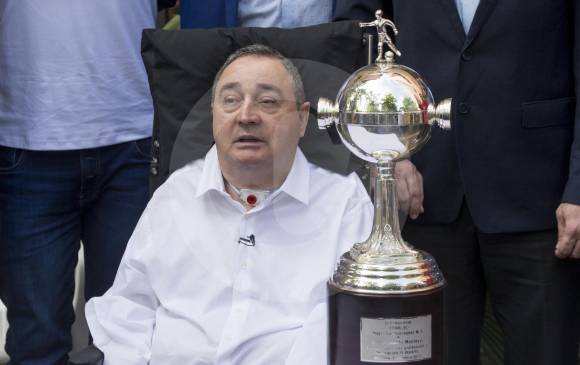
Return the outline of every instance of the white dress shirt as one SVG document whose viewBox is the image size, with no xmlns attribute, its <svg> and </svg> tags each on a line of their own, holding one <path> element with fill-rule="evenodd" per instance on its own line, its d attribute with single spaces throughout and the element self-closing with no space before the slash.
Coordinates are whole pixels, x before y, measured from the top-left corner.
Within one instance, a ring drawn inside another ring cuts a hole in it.
<svg viewBox="0 0 580 365">
<path fill-rule="evenodd" d="M 248 211 L 226 193 L 214 146 L 203 160 L 196 161 L 177 171 L 157 190 L 140 220 L 130 240 L 113 285 L 102 297 L 94 298 L 87 303 L 86 315 L 95 345 L 105 353 L 105 364 L 121 365 L 142 364 L 180 365 L 207 364 L 255 365 L 296 364 L 327 364 L 327 283 L 341 254 L 369 235 L 372 223 L 372 205 L 359 179 L 354 174 L 344 177 L 308 163 L 301 151 L 297 151 L 293 166 L 283 185 L 258 206 Z M 239 244 L 239 237 L 255 236 L 255 246 Z"/>
<path fill-rule="evenodd" d="M 476 11 L 479 4 L 479 0 L 455 0 L 455 1 L 460 18 L 462 22 L 465 33 L 468 34 Z"/>
</svg>

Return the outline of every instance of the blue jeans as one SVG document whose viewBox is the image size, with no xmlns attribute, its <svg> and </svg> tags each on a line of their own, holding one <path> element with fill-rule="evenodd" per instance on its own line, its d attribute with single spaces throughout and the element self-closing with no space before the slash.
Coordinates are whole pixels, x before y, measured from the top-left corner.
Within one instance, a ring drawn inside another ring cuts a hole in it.
<svg viewBox="0 0 580 365">
<path fill-rule="evenodd" d="M 85 260 L 85 298 L 102 295 L 112 284 L 127 242 L 148 200 L 149 195 L 148 178 L 150 139 L 136 141 L 98 148 L 68 151 L 31 151 L 0 146 L 0 299 L 6 304 L 9 327 L 7 335 L 6 350 L 13 365 L 42 365 L 65 364 L 72 345 L 70 330 L 74 319 L 72 303 L 74 288 L 74 273 L 80 241 L 83 241 Z"/>
</svg>

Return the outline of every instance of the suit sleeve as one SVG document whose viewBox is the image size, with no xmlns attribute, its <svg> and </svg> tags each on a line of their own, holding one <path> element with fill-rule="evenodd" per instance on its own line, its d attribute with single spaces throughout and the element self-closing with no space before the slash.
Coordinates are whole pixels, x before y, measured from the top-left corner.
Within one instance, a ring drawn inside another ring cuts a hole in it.
<svg viewBox="0 0 580 365">
<path fill-rule="evenodd" d="M 578 1 L 572 1 L 574 34 L 572 47 L 574 47 L 573 52 L 575 91 L 576 101 L 575 108 L 574 131 L 574 139 L 571 148 L 570 165 L 568 181 L 561 201 L 580 205 L 580 109 L 578 105 L 580 97 L 580 5 Z"/>
<path fill-rule="evenodd" d="M 95 346 L 105 354 L 105 365 L 143 365 L 148 364 L 151 353 L 150 347 L 155 323 L 155 315 L 159 302 L 150 284 L 149 275 L 151 257 L 155 257 L 152 251 L 149 217 L 146 209 L 139 222 L 129 242 L 112 287 L 101 297 L 92 298 L 85 307 L 87 321 Z"/>
</svg>

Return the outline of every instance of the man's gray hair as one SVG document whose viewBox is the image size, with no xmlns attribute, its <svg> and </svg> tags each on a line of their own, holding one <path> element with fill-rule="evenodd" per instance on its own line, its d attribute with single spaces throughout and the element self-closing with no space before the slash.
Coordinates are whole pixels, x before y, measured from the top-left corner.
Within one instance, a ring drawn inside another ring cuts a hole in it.
<svg viewBox="0 0 580 365">
<path fill-rule="evenodd" d="M 228 57 L 217 73 L 213 81 L 211 97 L 212 103 L 215 96 L 217 83 L 226 68 L 237 59 L 248 56 L 252 56 L 273 58 L 279 60 L 291 76 L 294 86 L 294 92 L 297 103 L 303 103 L 305 100 L 305 96 L 303 84 L 301 77 L 295 65 L 278 51 L 268 46 L 260 44 L 253 44 L 237 50 Z"/>
</svg>

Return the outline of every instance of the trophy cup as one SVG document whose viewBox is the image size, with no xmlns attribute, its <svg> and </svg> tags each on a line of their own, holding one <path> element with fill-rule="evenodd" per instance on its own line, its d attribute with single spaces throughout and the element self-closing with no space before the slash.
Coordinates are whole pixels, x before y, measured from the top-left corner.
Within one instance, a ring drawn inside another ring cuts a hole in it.
<svg viewBox="0 0 580 365">
<path fill-rule="evenodd" d="M 400 54 L 385 31 L 388 25 L 397 34 L 395 23 L 383 18 L 380 9 L 374 21 L 359 26 L 376 26 L 378 31 L 379 52 L 375 63 L 361 68 L 347 79 L 336 97 L 336 102 L 322 98 L 318 104 L 318 123 L 321 130 L 335 125 L 341 140 L 352 153 L 376 167 L 374 203 L 374 220 L 371 235 L 366 241 L 357 243 L 341 257 L 338 267 L 328 284 L 330 290 L 329 309 L 330 360 L 332 365 L 371 364 L 369 363 L 444 365 L 446 340 L 443 318 L 443 290 L 446 282 L 431 254 L 413 248 L 402 239 L 399 223 L 399 213 L 393 165 L 398 161 L 407 158 L 422 147 L 429 139 L 431 125 L 437 125 L 445 130 L 450 128 L 451 100 L 447 99 L 436 105 L 428 86 L 417 73 L 409 68 L 395 63 L 394 56 Z M 390 48 L 383 57 L 383 43 Z"/>
</svg>

